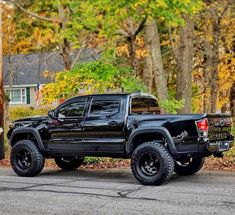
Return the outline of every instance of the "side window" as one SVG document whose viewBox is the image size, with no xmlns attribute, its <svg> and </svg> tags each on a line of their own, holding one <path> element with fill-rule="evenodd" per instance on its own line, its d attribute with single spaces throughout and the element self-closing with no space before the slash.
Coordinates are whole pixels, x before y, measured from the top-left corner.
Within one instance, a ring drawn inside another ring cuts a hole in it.
<svg viewBox="0 0 235 215">
<path fill-rule="evenodd" d="M 149 112 L 152 112 L 156 114 L 160 114 L 160 108 L 156 99 L 150 99 L 152 98 L 148 99 L 149 107 Z"/>
<path fill-rule="evenodd" d="M 143 114 L 147 113 L 158 114 L 160 113 L 160 109 L 156 99 L 150 98 L 133 98 L 131 102 L 131 113 L 134 114 Z"/>
<path fill-rule="evenodd" d="M 60 118 L 64 118 L 69 117 L 67 118 L 74 117 L 83 117 L 85 113 L 86 103 L 85 101 L 80 101 L 82 102 L 75 102 L 67 105 L 61 108 L 58 112 L 58 117 Z"/>
<path fill-rule="evenodd" d="M 106 101 L 101 101 L 102 100 L 98 101 L 93 101 L 91 107 L 89 116 L 107 116 L 118 113 L 120 108 L 120 102 L 119 100 L 115 100 L 111 101 L 110 100 Z"/>
<path fill-rule="evenodd" d="M 148 102 L 147 98 L 133 98 L 131 104 L 131 113 L 137 113 L 135 114 L 146 112 L 148 112 Z"/>
</svg>

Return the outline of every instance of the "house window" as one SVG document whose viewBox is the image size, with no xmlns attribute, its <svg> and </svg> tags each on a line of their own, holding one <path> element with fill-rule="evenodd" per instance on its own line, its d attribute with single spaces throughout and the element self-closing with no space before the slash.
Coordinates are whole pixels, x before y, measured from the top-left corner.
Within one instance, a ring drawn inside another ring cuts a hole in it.
<svg viewBox="0 0 235 215">
<path fill-rule="evenodd" d="M 16 88 L 14 89 L 6 90 L 6 94 L 9 96 L 10 100 L 10 104 L 24 104 L 28 103 L 26 101 L 26 88 Z"/>
</svg>

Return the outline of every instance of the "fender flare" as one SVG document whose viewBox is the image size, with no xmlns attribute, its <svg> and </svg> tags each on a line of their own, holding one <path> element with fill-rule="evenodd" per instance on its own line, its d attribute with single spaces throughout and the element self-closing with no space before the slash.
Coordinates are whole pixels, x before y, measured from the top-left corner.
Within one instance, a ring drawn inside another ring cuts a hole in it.
<svg viewBox="0 0 235 215">
<path fill-rule="evenodd" d="M 170 153 L 174 155 L 177 154 L 177 151 L 173 140 L 170 133 L 169 132 L 166 128 L 162 127 L 145 127 L 143 128 L 138 128 L 132 132 L 126 145 L 126 150 L 127 154 L 131 154 L 132 149 L 134 145 L 133 141 L 136 136 L 140 134 L 154 133 L 158 133 L 164 136 L 169 147 Z"/>
<path fill-rule="evenodd" d="M 38 147 L 41 151 L 45 151 L 45 148 L 43 144 L 42 140 L 38 131 L 34 128 L 20 127 L 21 128 L 16 128 L 12 133 L 9 140 L 10 145 L 12 146 L 12 141 L 15 136 L 19 134 L 28 133 L 32 134 L 35 138 L 36 139 L 36 143 Z"/>
</svg>

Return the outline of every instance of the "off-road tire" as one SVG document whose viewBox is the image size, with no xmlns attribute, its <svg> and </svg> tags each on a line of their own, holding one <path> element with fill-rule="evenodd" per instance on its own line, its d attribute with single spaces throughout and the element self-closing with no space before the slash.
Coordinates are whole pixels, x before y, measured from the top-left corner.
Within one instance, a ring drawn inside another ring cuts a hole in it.
<svg viewBox="0 0 235 215">
<path fill-rule="evenodd" d="M 55 164 L 56 162 L 57 166 L 64 170 L 69 171 L 75 170 L 76 169 L 82 165 L 84 161 L 84 158 L 76 158 L 72 157 L 70 158 L 56 157 L 55 160 Z"/>
<path fill-rule="evenodd" d="M 174 161 L 172 157 L 165 146 L 164 147 L 161 143 L 155 142 L 147 142 L 138 146 L 134 151 L 131 158 L 131 166 L 132 172 L 134 176 L 141 184 L 146 185 L 160 185 L 166 182 L 170 179 L 173 174 L 174 168 Z M 154 175 L 150 176 L 143 171 L 143 166 L 140 161 L 146 156 L 152 154 L 155 159 L 157 163 L 154 165 L 159 167 L 157 171 Z"/>
<path fill-rule="evenodd" d="M 10 157 L 10 161 L 12 168 L 15 172 L 17 174 L 20 176 L 31 177 L 38 175 L 42 170 L 44 166 L 45 160 L 44 156 L 43 155 L 38 148 L 34 142 L 30 140 L 20 140 L 12 147 Z M 20 153 L 24 153 L 23 152 L 27 154 L 28 158 L 28 162 L 29 162 L 27 166 L 23 166 L 20 158 Z"/>
<path fill-rule="evenodd" d="M 203 166 L 205 159 L 203 158 L 192 158 L 192 160 L 187 163 L 189 164 L 185 165 L 182 165 L 181 162 L 177 161 L 175 161 L 175 168 L 174 170 L 176 174 L 181 175 L 192 175 L 199 171 Z"/>
</svg>

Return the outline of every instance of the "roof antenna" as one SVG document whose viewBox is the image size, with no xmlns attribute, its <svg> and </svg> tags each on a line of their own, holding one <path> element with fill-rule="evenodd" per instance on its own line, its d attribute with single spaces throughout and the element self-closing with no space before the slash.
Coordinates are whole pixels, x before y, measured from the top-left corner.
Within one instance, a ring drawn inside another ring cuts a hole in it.
<svg viewBox="0 0 235 215">
<path fill-rule="evenodd" d="M 138 90 L 134 93 L 141 93 L 141 90 Z"/>
</svg>

